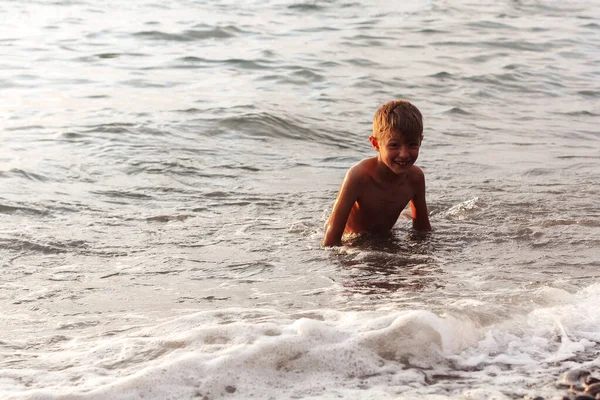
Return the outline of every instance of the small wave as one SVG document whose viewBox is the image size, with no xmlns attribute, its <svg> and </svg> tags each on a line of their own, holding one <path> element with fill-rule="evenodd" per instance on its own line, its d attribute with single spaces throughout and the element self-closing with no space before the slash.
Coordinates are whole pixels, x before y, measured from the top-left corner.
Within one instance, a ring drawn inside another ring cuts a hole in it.
<svg viewBox="0 0 600 400">
<path fill-rule="evenodd" d="M 429 76 L 431 77 L 439 79 L 449 79 L 454 77 L 454 75 L 450 73 L 445 71 L 442 71 L 435 74 Z"/>
<path fill-rule="evenodd" d="M 283 138 L 301 141 L 318 142 L 333 145 L 340 148 L 348 148 L 352 147 L 350 142 L 340 141 L 337 135 L 327 133 L 319 129 L 305 127 L 298 121 L 277 116 L 267 113 L 252 113 L 237 117 L 230 117 L 218 121 L 218 125 L 221 127 L 220 131 L 233 131 L 242 133 L 250 136 L 269 140 L 277 138 Z"/>
<path fill-rule="evenodd" d="M 79 251 L 88 247 L 87 242 L 80 240 L 75 240 L 60 242 L 53 241 L 41 242 L 30 239 L 0 239 L 0 243 L 2 247 L 24 252 L 38 252 L 44 254 L 58 254 L 70 252 L 75 250 Z"/>
<path fill-rule="evenodd" d="M 50 180 L 50 179 L 45 176 L 29 171 L 23 170 L 18 168 L 14 168 L 10 170 L 9 170 L 7 175 L 22 177 L 27 179 L 28 180 L 40 182 L 46 182 Z"/>
<path fill-rule="evenodd" d="M 117 134 L 128 133 L 134 133 L 130 128 L 136 126 L 136 124 L 130 123 L 106 123 L 108 124 L 92 125 L 87 126 L 88 129 L 83 131 L 83 133 L 113 133 Z"/>
<path fill-rule="evenodd" d="M 439 214 L 440 216 L 448 218 L 455 220 L 463 220 L 468 219 L 474 214 L 480 212 L 485 205 L 478 196 L 474 198 L 455 205 L 446 211 Z"/>
<path fill-rule="evenodd" d="M 49 212 L 47 210 L 28 207 L 20 206 L 15 206 L 4 204 L 0 204 L 0 214 L 7 214 L 22 213 L 36 215 L 45 215 Z"/>
<path fill-rule="evenodd" d="M 120 199 L 141 200 L 150 200 L 155 198 L 149 194 L 130 191 L 104 190 L 93 190 L 89 193 L 96 195 L 103 196 L 112 199 Z"/>
<path fill-rule="evenodd" d="M 295 78 L 299 78 L 305 83 L 312 83 L 321 82 L 325 80 L 324 76 L 317 73 L 310 69 L 304 68 L 295 71 L 290 75 Z"/>
<path fill-rule="evenodd" d="M 442 114 L 457 115 L 471 115 L 471 113 L 459 107 L 453 107 L 451 108 L 446 110 L 442 112 Z"/>
</svg>

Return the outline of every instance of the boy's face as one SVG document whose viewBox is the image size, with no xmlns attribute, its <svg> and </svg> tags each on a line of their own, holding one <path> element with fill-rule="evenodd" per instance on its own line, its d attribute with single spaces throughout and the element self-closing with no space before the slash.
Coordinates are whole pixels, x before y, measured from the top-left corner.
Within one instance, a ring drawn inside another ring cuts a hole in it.
<svg viewBox="0 0 600 400">
<path fill-rule="evenodd" d="M 376 138 L 371 135 L 370 140 L 373 146 L 379 153 L 380 160 L 393 172 L 398 175 L 407 173 L 409 169 L 416 161 L 418 157 L 422 137 L 418 138 L 412 138 L 407 136 L 396 130 L 391 130 L 389 136 L 382 138 Z"/>
</svg>

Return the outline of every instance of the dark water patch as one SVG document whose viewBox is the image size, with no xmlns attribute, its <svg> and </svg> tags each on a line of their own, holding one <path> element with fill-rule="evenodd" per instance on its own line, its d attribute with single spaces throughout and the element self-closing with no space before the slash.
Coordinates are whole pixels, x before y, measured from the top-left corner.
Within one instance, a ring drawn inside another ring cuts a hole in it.
<svg viewBox="0 0 600 400">
<path fill-rule="evenodd" d="M 205 197 L 219 199 L 228 198 L 232 196 L 232 193 L 228 192 L 218 191 L 214 191 L 216 192 L 209 192 L 204 194 Z"/>
<path fill-rule="evenodd" d="M 346 40 L 341 42 L 341 44 L 352 47 L 382 47 L 386 44 L 384 42 L 377 40 L 364 40 L 360 41 L 354 40 Z"/>
<path fill-rule="evenodd" d="M 560 56 L 567 59 L 580 59 L 584 57 L 585 57 L 585 55 L 579 52 L 569 51 L 563 51 L 556 53 Z"/>
<path fill-rule="evenodd" d="M 356 40 L 390 40 L 394 38 L 388 36 L 372 35 L 362 34 L 358 34 L 347 39 Z"/>
<path fill-rule="evenodd" d="M 5 80 L 0 80 L 0 88 L 4 89 L 23 88 L 32 87 L 35 85 L 29 85 L 19 84 L 13 81 Z"/>
<path fill-rule="evenodd" d="M 581 26 L 581 27 L 589 29 L 600 30 L 600 24 L 595 22 L 591 22 L 593 23 L 589 23 L 582 25 Z"/>
<path fill-rule="evenodd" d="M 375 79 L 371 76 L 362 76 L 364 77 L 357 78 L 351 87 L 364 88 L 370 88 L 375 89 L 384 88 L 389 86 L 389 82 L 382 81 L 377 79 Z"/>
<path fill-rule="evenodd" d="M 196 29 L 192 30 L 187 30 L 181 33 L 168 33 L 156 30 L 139 32 L 132 34 L 136 37 L 149 40 L 162 41 L 171 41 L 182 42 L 203 40 L 210 39 L 227 39 L 235 37 L 244 32 L 237 27 L 229 26 L 226 27 L 219 27 L 210 29 L 200 30 Z"/>
<path fill-rule="evenodd" d="M 278 54 L 271 50 L 267 49 L 261 51 L 261 54 L 263 58 L 274 58 L 278 56 Z"/>
<path fill-rule="evenodd" d="M 236 68 L 256 70 L 261 70 L 270 68 L 268 61 L 258 61 L 234 58 L 232 59 L 227 59 L 219 62 L 228 66 L 232 66 Z"/>
<path fill-rule="evenodd" d="M 600 90 L 582 90 L 575 92 L 578 94 L 585 97 L 591 97 L 595 98 L 600 96 Z"/>
<path fill-rule="evenodd" d="M 492 85 L 498 87 L 504 92 L 510 89 L 523 93 L 543 92 L 546 94 L 552 94 L 549 92 L 533 88 L 531 85 L 527 85 L 525 78 L 529 78 L 532 74 L 525 74 L 521 72 L 511 72 L 513 73 L 491 74 L 485 75 L 467 76 L 461 79 L 470 83 L 476 83 Z"/>
<path fill-rule="evenodd" d="M 137 133 L 134 129 L 130 129 L 137 126 L 136 124 L 128 123 L 107 123 L 109 124 L 93 125 L 87 126 L 88 129 L 83 130 L 80 132 L 75 132 L 71 131 L 66 134 L 74 138 L 78 135 L 87 136 L 92 133 L 98 133 L 105 134 L 105 133 L 117 135 L 133 135 Z"/>
<path fill-rule="evenodd" d="M 205 110 L 203 110 L 196 108 L 190 108 L 188 109 L 177 110 L 173 110 L 171 111 L 177 113 L 192 114 L 200 114 L 205 112 Z"/>
<path fill-rule="evenodd" d="M 442 34 L 448 34 L 449 32 L 444 30 L 429 28 L 425 28 L 427 29 L 419 29 L 415 31 L 418 33 L 427 35 Z"/>
<path fill-rule="evenodd" d="M 3 128 L 3 130 L 8 131 L 37 131 L 41 130 L 46 129 L 46 127 L 39 125 L 27 125 L 23 126 L 9 127 Z"/>
<path fill-rule="evenodd" d="M 351 65 L 361 67 L 377 67 L 379 64 L 371 60 L 363 58 L 351 58 L 353 59 L 349 59 L 343 60 L 343 61 Z"/>
<path fill-rule="evenodd" d="M 174 60 L 173 67 L 176 68 L 181 68 L 185 69 L 192 68 L 205 68 L 211 66 L 215 61 L 199 57 L 191 56 L 187 56 L 183 57 Z"/>
<path fill-rule="evenodd" d="M 323 69 L 335 69 L 335 68 L 340 66 L 341 64 L 337 62 L 331 61 L 322 61 L 317 64 L 318 66 L 319 67 Z"/>
<path fill-rule="evenodd" d="M 113 199 L 143 200 L 154 200 L 154 197 L 148 194 L 133 191 L 117 190 L 91 190 L 90 193 L 95 195 L 107 197 Z"/>
<path fill-rule="evenodd" d="M 480 42 L 472 41 L 461 41 L 448 40 L 444 41 L 439 41 L 430 43 L 430 46 L 451 47 L 481 47 L 481 46 Z"/>
<path fill-rule="evenodd" d="M 550 31 L 551 29 L 543 27 L 533 27 L 529 29 L 530 32 L 537 33 L 541 33 Z"/>
<path fill-rule="evenodd" d="M 95 57 L 103 59 L 108 59 L 120 57 L 123 54 L 119 53 L 102 53 L 94 55 Z"/>
<path fill-rule="evenodd" d="M 454 75 L 450 73 L 445 71 L 442 71 L 435 74 L 431 75 L 428 76 L 430 77 L 442 80 L 455 78 L 454 77 Z"/>
<path fill-rule="evenodd" d="M 304 28 L 297 29 L 291 32 L 291 34 L 298 33 L 302 34 L 311 33 L 322 33 L 335 32 L 340 30 L 340 29 L 329 26 L 320 26 L 316 27 L 312 27 Z"/>
<path fill-rule="evenodd" d="M 515 70 L 525 68 L 526 66 L 522 64 L 512 63 L 510 64 L 505 65 L 501 68 L 505 69 L 510 70 Z"/>
<path fill-rule="evenodd" d="M 562 115 L 573 116 L 592 117 L 600 116 L 600 114 L 597 114 L 593 112 L 586 110 L 582 110 L 578 111 L 570 111 L 572 112 L 558 113 Z"/>
<path fill-rule="evenodd" d="M 253 172 L 257 172 L 262 170 L 259 168 L 254 167 L 246 165 L 242 165 L 235 163 L 237 164 L 231 164 L 219 165 L 218 168 L 231 169 L 239 170 L 243 170 Z"/>
<path fill-rule="evenodd" d="M 300 78 L 299 81 L 301 83 L 312 83 L 321 82 L 325 80 L 324 76 L 317 73 L 310 69 L 306 68 L 301 68 L 291 73 L 291 77 L 296 78 Z"/>
<path fill-rule="evenodd" d="M 544 52 L 552 50 L 559 46 L 556 42 L 535 43 L 524 41 L 516 41 L 504 39 L 505 40 L 487 41 L 449 41 L 435 42 L 431 43 L 431 46 L 449 47 L 466 47 L 502 49 L 536 52 Z"/>
<path fill-rule="evenodd" d="M 555 172 L 552 170 L 544 168 L 533 168 L 535 169 L 531 169 L 524 172 L 523 175 L 528 176 L 542 176 L 549 175 Z"/>
<path fill-rule="evenodd" d="M 315 2 L 311 2 L 313 3 L 298 3 L 292 4 L 287 7 L 288 9 L 296 11 L 305 12 L 320 11 L 325 9 L 325 7 L 320 5 Z"/>
<path fill-rule="evenodd" d="M 264 75 L 257 78 L 258 81 L 273 81 L 280 84 L 306 85 L 306 84 L 323 82 L 325 80 L 324 76 L 323 76 L 308 69 L 300 69 L 293 72 L 288 75 L 274 74 Z"/>
<path fill-rule="evenodd" d="M 507 29 L 512 30 L 516 29 L 512 26 L 504 23 L 486 20 L 482 21 L 476 21 L 467 23 L 466 26 L 473 28 L 478 31 L 487 29 L 498 30 Z"/>
<path fill-rule="evenodd" d="M 230 264 L 226 266 L 226 270 L 228 273 L 229 277 L 240 278 L 246 278 L 262 274 L 268 272 L 275 270 L 275 266 L 268 262 L 262 262 L 257 262 L 240 263 Z"/>
<path fill-rule="evenodd" d="M 195 166 L 191 165 L 187 165 L 181 161 L 151 160 L 130 160 L 127 167 L 124 171 L 127 175 L 137 175 L 141 173 L 162 175 L 175 176 L 197 176 L 199 169 Z"/>
<path fill-rule="evenodd" d="M 561 156 L 556 156 L 556 158 L 561 159 L 596 159 L 600 160 L 600 156 L 596 156 L 578 155 L 563 155 Z"/>
</svg>

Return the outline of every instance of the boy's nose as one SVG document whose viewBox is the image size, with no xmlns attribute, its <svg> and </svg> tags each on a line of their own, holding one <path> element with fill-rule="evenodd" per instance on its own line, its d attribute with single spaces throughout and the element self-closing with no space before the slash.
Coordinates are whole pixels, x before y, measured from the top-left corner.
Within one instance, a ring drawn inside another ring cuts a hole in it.
<svg viewBox="0 0 600 400">
<path fill-rule="evenodd" d="M 400 156 L 403 157 L 409 157 L 410 155 L 408 146 L 401 146 L 400 149 Z"/>
</svg>

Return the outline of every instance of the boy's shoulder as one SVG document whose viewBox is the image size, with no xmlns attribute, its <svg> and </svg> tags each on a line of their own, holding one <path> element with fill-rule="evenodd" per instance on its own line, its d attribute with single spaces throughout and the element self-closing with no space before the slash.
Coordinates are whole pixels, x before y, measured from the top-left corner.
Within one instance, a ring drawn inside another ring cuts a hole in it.
<svg viewBox="0 0 600 400">
<path fill-rule="evenodd" d="M 408 179 L 410 184 L 415 190 L 419 190 L 425 187 L 425 178 L 423 170 L 419 167 L 415 165 L 413 165 L 410 169 L 408 176 Z"/>
<path fill-rule="evenodd" d="M 371 158 L 363 159 L 354 165 L 348 170 L 347 175 L 348 178 L 353 179 L 360 180 L 371 177 L 377 165 L 377 160 L 376 156 Z"/>
</svg>

